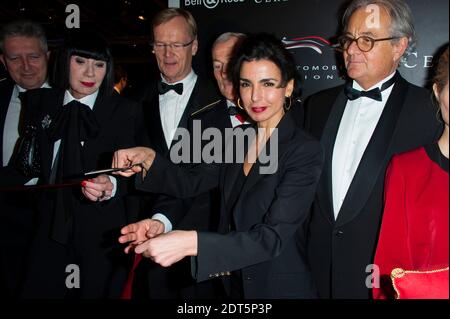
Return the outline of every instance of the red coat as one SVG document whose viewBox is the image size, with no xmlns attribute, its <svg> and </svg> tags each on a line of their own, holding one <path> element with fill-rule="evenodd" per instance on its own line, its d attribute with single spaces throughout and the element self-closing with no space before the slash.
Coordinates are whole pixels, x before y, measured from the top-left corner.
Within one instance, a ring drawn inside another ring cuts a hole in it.
<svg viewBox="0 0 450 319">
<path fill-rule="evenodd" d="M 379 266 L 381 289 L 373 289 L 373 298 L 382 299 L 395 297 L 390 278 L 390 273 L 393 268 L 402 268 L 406 270 L 429 270 L 447 267 L 449 263 L 449 188 L 448 159 L 442 159 L 442 155 L 437 152 L 437 145 L 421 148 L 394 157 L 387 171 L 385 194 L 385 207 L 375 259 L 375 264 Z M 441 166 L 438 164 L 439 160 L 431 159 L 429 154 L 434 147 L 436 158 L 441 158 Z"/>
</svg>

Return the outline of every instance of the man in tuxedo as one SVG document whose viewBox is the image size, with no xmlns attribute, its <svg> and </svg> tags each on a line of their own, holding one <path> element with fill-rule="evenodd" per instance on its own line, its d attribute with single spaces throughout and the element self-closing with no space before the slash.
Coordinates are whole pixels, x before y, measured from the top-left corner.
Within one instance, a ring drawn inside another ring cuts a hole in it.
<svg viewBox="0 0 450 319">
<path fill-rule="evenodd" d="M 231 82 L 228 76 L 228 65 L 234 51 L 245 37 L 245 34 L 231 32 L 227 32 L 218 36 L 214 42 L 212 48 L 212 57 L 214 77 L 215 77 L 218 87 L 223 98 L 221 102 L 228 111 L 230 117 L 231 125 L 234 127 L 246 123 L 247 118 L 244 110 L 243 110 L 237 106 L 237 98 Z"/>
<path fill-rule="evenodd" d="M 0 81 L 0 156 L 3 167 L 7 166 L 12 160 L 17 140 L 19 136 L 19 120 L 21 116 L 21 101 L 18 94 L 28 90 L 44 87 L 49 87 L 47 81 L 47 66 L 49 55 L 45 33 L 41 26 L 31 21 L 22 20 L 12 22 L 2 27 L 0 34 L 0 47 L 2 51 L 0 59 L 8 73 L 9 77 Z M 21 275 L 25 252 L 32 229 L 33 209 L 29 206 L 30 202 L 23 197 L 29 194 L 16 194 L 10 193 L 0 193 L 0 293 L 11 297 L 16 295 Z M 20 233 L 17 229 L 21 229 Z"/>
<path fill-rule="evenodd" d="M 376 269 L 372 264 L 383 211 L 384 178 L 387 165 L 393 155 L 433 142 L 440 133 L 440 128 L 430 104 L 430 93 L 404 80 L 397 70 L 402 56 L 410 52 L 416 42 L 410 9 L 403 0 L 353 0 L 344 14 L 343 34 L 339 39 L 348 76 L 350 80 L 346 85 L 326 90 L 311 96 L 308 100 L 306 110 L 306 129 L 321 141 L 325 150 L 325 163 L 313 206 L 309 235 L 308 254 L 320 297 L 325 298 L 350 298 L 365 299 L 370 298 L 370 287 L 377 284 Z"/>
<path fill-rule="evenodd" d="M 180 128 L 185 128 L 193 137 L 194 120 L 200 120 L 202 130 L 212 127 L 223 130 L 231 125 L 227 109 L 222 103 L 213 85 L 197 75 L 192 68 L 192 59 L 195 55 L 198 47 L 196 22 L 190 13 L 181 9 L 167 9 L 159 13 L 155 18 L 153 24 L 153 49 L 161 76 L 156 83 L 148 89 L 142 100 L 146 133 L 148 137 L 148 145 L 168 161 L 172 161 L 170 157 L 171 148 L 181 139 L 175 132 Z M 217 190 L 206 192 L 196 197 L 180 200 L 162 194 L 146 195 L 147 199 L 141 209 L 144 218 L 152 218 L 159 229 L 166 232 L 173 228 L 182 229 L 193 229 L 214 230 L 218 223 L 215 212 L 218 204 Z M 214 298 L 221 288 L 216 286 L 220 281 L 196 284 L 190 275 L 190 265 L 188 260 L 167 270 L 144 259 L 136 269 L 136 277 L 143 279 L 134 281 L 134 292 L 154 298 Z M 196 164 L 180 162 L 179 166 L 188 168 Z M 177 183 L 177 180 L 166 180 L 165 183 Z"/>
</svg>

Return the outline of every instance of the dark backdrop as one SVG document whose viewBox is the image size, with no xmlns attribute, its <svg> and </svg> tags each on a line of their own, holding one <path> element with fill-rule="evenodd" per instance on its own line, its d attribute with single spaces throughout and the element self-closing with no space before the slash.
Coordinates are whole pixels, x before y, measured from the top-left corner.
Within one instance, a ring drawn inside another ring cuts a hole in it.
<svg viewBox="0 0 450 319">
<path fill-rule="evenodd" d="M 326 42 L 332 42 L 339 34 L 340 18 L 348 1 L 339 0 L 195 0 L 168 0 L 168 6 L 179 6 L 192 12 L 199 25 L 200 51 L 194 63 L 195 68 L 201 73 L 210 73 L 210 59 L 209 48 L 214 38 L 219 34 L 226 31 L 255 32 L 269 32 L 287 40 L 298 40 L 293 43 L 292 52 L 295 56 L 303 88 L 303 97 L 316 91 L 342 83 L 342 72 L 338 72 L 342 66 L 334 51 Z M 408 3 L 412 9 L 419 40 L 417 51 L 402 64 L 400 71 L 407 79 L 416 84 L 422 86 L 426 84 L 426 80 L 432 64 L 432 57 L 437 53 L 438 49 L 448 42 L 449 32 L 448 12 L 449 0 L 409 0 Z"/>
</svg>

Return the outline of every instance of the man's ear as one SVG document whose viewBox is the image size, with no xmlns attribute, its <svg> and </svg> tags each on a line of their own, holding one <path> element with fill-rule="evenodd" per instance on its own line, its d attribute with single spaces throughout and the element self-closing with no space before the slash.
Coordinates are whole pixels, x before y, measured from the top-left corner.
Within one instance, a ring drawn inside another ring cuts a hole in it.
<svg viewBox="0 0 450 319">
<path fill-rule="evenodd" d="M 401 37 L 394 45 L 394 59 L 397 61 L 401 59 L 405 52 L 408 47 L 409 43 L 409 42 L 408 38 L 404 37 Z"/>
<path fill-rule="evenodd" d="M 192 56 L 195 56 L 197 52 L 198 48 L 198 41 L 199 40 L 195 39 L 192 44 Z"/>
<path fill-rule="evenodd" d="M 46 53 L 46 57 L 48 63 L 50 57 L 51 51 L 49 51 Z"/>
</svg>

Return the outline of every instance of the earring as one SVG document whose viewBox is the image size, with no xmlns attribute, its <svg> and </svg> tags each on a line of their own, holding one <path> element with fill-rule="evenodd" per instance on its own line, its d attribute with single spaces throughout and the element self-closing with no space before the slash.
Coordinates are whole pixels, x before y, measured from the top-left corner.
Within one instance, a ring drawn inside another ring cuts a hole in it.
<svg viewBox="0 0 450 319">
<path fill-rule="evenodd" d="M 289 100 L 289 106 L 286 106 L 286 102 L 285 100 L 284 108 L 287 112 L 288 111 L 291 109 L 292 105 L 292 99 L 290 95 L 289 97 L 285 97 Z"/>
<path fill-rule="evenodd" d="M 244 109 L 240 104 L 240 99 L 239 97 L 237 101 L 237 105 L 240 109 L 244 110 Z"/>
</svg>

